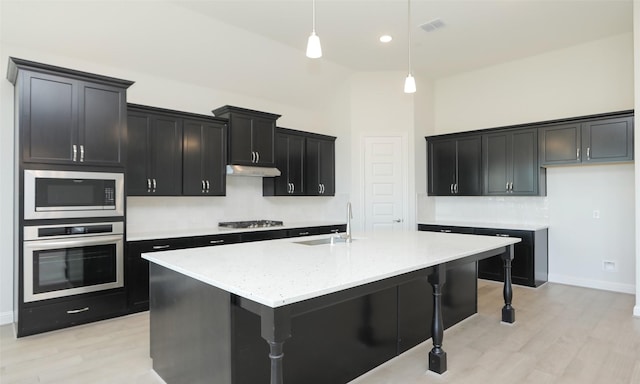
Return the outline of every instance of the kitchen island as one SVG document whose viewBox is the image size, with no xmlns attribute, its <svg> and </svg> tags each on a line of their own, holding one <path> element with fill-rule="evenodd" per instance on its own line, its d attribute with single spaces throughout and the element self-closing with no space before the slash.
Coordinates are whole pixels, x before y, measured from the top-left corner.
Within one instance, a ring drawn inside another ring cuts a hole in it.
<svg viewBox="0 0 640 384">
<path fill-rule="evenodd" d="M 364 300 L 356 317 L 362 320 L 358 325 L 359 342 L 374 346 L 398 343 L 398 335 L 388 330 L 397 330 L 397 303 L 394 299 L 398 288 L 407 282 L 426 280 L 432 288 L 432 299 L 424 297 L 424 306 L 433 306 L 430 328 L 434 346 L 429 355 L 429 369 L 439 373 L 446 371 L 446 354 L 443 348 L 443 325 L 442 298 L 448 271 L 465 266 L 472 266 L 475 273 L 475 261 L 501 254 L 505 261 L 505 305 L 502 312 L 504 322 L 513 322 L 515 317 L 511 302 L 510 262 L 513 258 L 513 245 L 520 239 L 408 231 L 366 233 L 355 236 L 352 243 L 329 242 L 329 236 L 313 236 L 302 239 L 286 239 L 145 254 L 144 258 L 150 261 L 151 353 L 154 369 L 169 384 L 187 382 L 239 383 L 246 372 L 254 369 L 253 362 L 245 359 L 245 355 L 252 356 L 257 348 L 247 348 L 243 340 L 251 330 L 242 319 L 251 315 L 265 344 L 264 360 L 269 362 L 269 376 L 259 381 L 278 384 L 290 375 L 311 383 L 318 372 L 301 372 L 287 365 L 288 360 L 284 356 L 285 344 L 290 346 L 297 356 L 301 351 L 310 351 L 307 360 L 314 360 L 313 349 L 333 346 L 308 345 L 301 349 L 293 346 L 306 343 L 303 333 L 297 336 L 297 319 Z M 342 326 L 325 320 L 314 323 L 317 332 L 342 334 Z M 344 352 L 336 344 L 333 359 L 357 359 L 357 356 L 340 356 Z M 394 356 L 373 359 L 365 369 L 370 369 Z M 318 370 L 333 369 L 318 362 Z M 449 281 L 450 288 L 455 288 L 455 282 Z M 376 316 L 383 316 L 385 320 L 377 321 Z M 332 329 L 322 329 L 324 323 Z M 392 324 L 381 329 L 380 324 Z M 316 338 L 313 343 L 323 343 Z"/>
</svg>

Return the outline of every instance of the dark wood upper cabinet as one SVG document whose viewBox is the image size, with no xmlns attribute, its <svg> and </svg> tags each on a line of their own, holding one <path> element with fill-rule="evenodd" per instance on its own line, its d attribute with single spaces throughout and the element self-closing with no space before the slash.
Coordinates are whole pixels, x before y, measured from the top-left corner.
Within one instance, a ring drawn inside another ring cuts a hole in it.
<svg viewBox="0 0 640 384">
<path fill-rule="evenodd" d="M 438 196 L 459 195 L 471 196 L 480 195 L 482 191 L 481 186 L 482 165 L 481 150 L 481 137 L 477 135 L 461 135 L 455 138 L 435 139 L 427 138 L 428 148 L 428 191 L 430 195 Z"/>
<path fill-rule="evenodd" d="M 253 166 L 274 167 L 275 163 L 274 138 L 276 122 L 280 115 L 235 107 L 226 105 L 212 111 L 215 116 L 229 119 L 228 147 L 229 151 L 228 156 L 228 164 Z"/>
<path fill-rule="evenodd" d="M 308 137 L 306 140 L 305 175 L 307 195 L 318 196 L 331 196 L 335 195 L 335 138 L 331 137 L 326 139 Z"/>
<path fill-rule="evenodd" d="M 126 129 L 127 125 L 126 90 L 133 82 L 71 70 L 14 58 L 9 58 L 8 78 L 16 87 L 16 102 L 21 148 L 21 160 L 25 162 L 103 166 L 123 166 L 127 133 Z"/>
<path fill-rule="evenodd" d="M 183 122 L 183 195 L 191 195 L 195 196 L 206 195 L 214 195 L 221 196 L 225 194 L 226 188 L 225 172 L 226 162 L 226 123 L 221 121 L 188 119 Z"/>
<path fill-rule="evenodd" d="M 130 105 L 128 115 L 129 135 L 127 173 L 127 195 L 144 196 L 148 195 L 167 196 L 181 195 L 182 187 L 182 120 L 174 116 L 158 113 L 147 107 Z"/>
<path fill-rule="evenodd" d="M 568 123 L 551 125 L 540 128 L 540 137 L 539 148 L 541 159 L 541 165 L 546 166 L 569 164 L 590 163 L 623 162 L 633 160 L 633 134 L 634 118 L 630 113 L 619 117 L 599 118 L 579 121 Z"/>
<path fill-rule="evenodd" d="M 509 130 L 483 135 L 483 159 L 485 171 L 484 195 L 539 195 L 538 182 L 540 171 L 538 163 L 537 138 L 537 129 L 525 129 L 523 130 Z"/>
<path fill-rule="evenodd" d="M 277 128 L 275 135 L 275 165 L 281 171 L 281 176 L 269 178 L 263 178 L 263 196 L 306 195 L 304 179 L 305 153 L 306 138 L 303 134 L 294 131 Z"/>
</svg>

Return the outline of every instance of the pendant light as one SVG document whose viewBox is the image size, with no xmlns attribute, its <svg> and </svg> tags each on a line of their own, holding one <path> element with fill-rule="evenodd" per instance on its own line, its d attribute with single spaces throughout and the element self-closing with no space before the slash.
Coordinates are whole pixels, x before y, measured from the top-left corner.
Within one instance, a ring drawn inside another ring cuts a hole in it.
<svg viewBox="0 0 640 384">
<path fill-rule="evenodd" d="M 306 52 L 306 56 L 310 58 L 320 58 L 322 55 L 322 51 L 319 37 L 315 33 L 315 0 L 313 0 L 312 4 L 313 8 L 313 25 L 312 32 L 308 39 L 307 49 Z"/>
<path fill-rule="evenodd" d="M 416 85 L 414 77 L 412 76 L 411 55 L 411 29 L 410 25 L 411 21 L 411 0 L 408 0 L 407 26 L 408 34 L 408 65 L 409 69 L 408 74 L 405 80 L 404 87 L 404 93 L 416 93 Z"/>
</svg>

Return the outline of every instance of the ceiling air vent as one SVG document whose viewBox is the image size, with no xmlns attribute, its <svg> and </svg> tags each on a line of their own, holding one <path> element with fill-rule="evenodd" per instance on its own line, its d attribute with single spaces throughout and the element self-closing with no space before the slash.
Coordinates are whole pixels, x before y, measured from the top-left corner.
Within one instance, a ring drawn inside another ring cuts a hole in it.
<svg viewBox="0 0 640 384">
<path fill-rule="evenodd" d="M 424 30 L 426 32 L 432 32 L 439 29 L 443 28 L 446 24 L 439 18 L 437 18 L 420 25 L 420 28 Z"/>
</svg>

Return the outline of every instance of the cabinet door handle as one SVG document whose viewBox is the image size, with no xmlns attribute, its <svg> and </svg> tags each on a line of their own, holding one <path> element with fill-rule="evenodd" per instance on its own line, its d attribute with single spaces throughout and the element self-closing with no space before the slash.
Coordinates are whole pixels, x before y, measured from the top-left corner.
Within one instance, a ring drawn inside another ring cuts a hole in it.
<svg viewBox="0 0 640 384">
<path fill-rule="evenodd" d="M 170 245 L 156 245 L 152 247 L 152 249 L 157 250 L 166 249 L 170 247 Z"/>
<path fill-rule="evenodd" d="M 321 188 L 321 184 L 318 184 L 318 193 L 321 194 L 322 189 Z"/>
<path fill-rule="evenodd" d="M 77 161 L 77 146 L 78 145 L 74 144 L 72 146 L 72 161 L 75 162 Z"/>
<path fill-rule="evenodd" d="M 222 244 L 226 241 L 222 240 L 212 240 L 208 242 L 211 244 Z"/>
<path fill-rule="evenodd" d="M 153 192 L 157 191 L 156 190 L 156 185 L 157 187 L 156 180 L 154 177 L 152 180 L 153 188 Z"/>
<path fill-rule="evenodd" d="M 453 184 L 454 183 L 450 184 L 450 193 L 453 194 L 454 193 L 453 190 Z"/>
<path fill-rule="evenodd" d="M 578 147 L 576 151 L 576 159 L 579 160 L 580 160 L 580 148 Z"/>
<path fill-rule="evenodd" d="M 322 185 L 322 194 L 325 194 L 326 189 L 324 184 L 320 184 Z"/>
<path fill-rule="evenodd" d="M 205 181 L 203 180 L 201 180 L 202 193 L 204 193 L 206 188 L 205 187 Z"/>
<path fill-rule="evenodd" d="M 292 193 L 295 193 L 295 183 L 291 183 L 292 187 Z"/>
<path fill-rule="evenodd" d="M 255 163 L 255 153 L 253 150 L 251 153 L 251 163 Z"/>
<path fill-rule="evenodd" d="M 501 237 L 511 237 L 507 234 L 496 234 L 496 236 Z"/>
<path fill-rule="evenodd" d="M 330 233 L 339 233 L 340 231 L 340 229 L 332 229 L 331 228 Z"/>
<path fill-rule="evenodd" d="M 305 236 L 309 235 L 309 232 L 299 232 L 299 234 L 297 235 L 301 236 Z"/>
<path fill-rule="evenodd" d="M 84 153 L 85 153 L 84 149 L 84 145 L 80 145 L 80 162 L 83 162 L 84 160 Z"/>
<path fill-rule="evenodd" d="M 259 163 L 260 159 L 260 156 L 258 151 L 256 151 L 256 163 Z"/>
<path fill-rule="evenodd" d="M 590 160 L 590 147 L 587 147 L 587 160 Z"/>
<path fill-rule="evenodd" d="M 151 183 L 151 179 L 149 178 L 148 177 L 147 182 L 148 192 L 152 191 L 151 190 L 152 185 Z"/>
<path fill-rule="evenodd" d="M 72 310 L 67 310 L 66 313 L 69 314 L 75 314 L 84 312 L 89 311 L 89 307 L 85 307 L 83 308 Z"/>
<path fill-rule="evenodd" d="M 450 233 L 453 232 L 449 229 L 441 229 L 440 232 L 443 233 Z"/>
<path fill-rule="evenodd" d="M 506 182 L 506 184 L 505 188 L 506 192 L 509 192 L 509 182 Z"/>
<path fill-rule="evenodd" d="M 457 194 L 458 194 L 458 185 L 456 182 L 454 185 L 454 193 Z"/>
<path fill-rule="evenodd" d="M 209 180 L 206 180 L 206 189 L 207 193 L 208 193 L 210 189 L 210 185 Z"/>
</svg>

